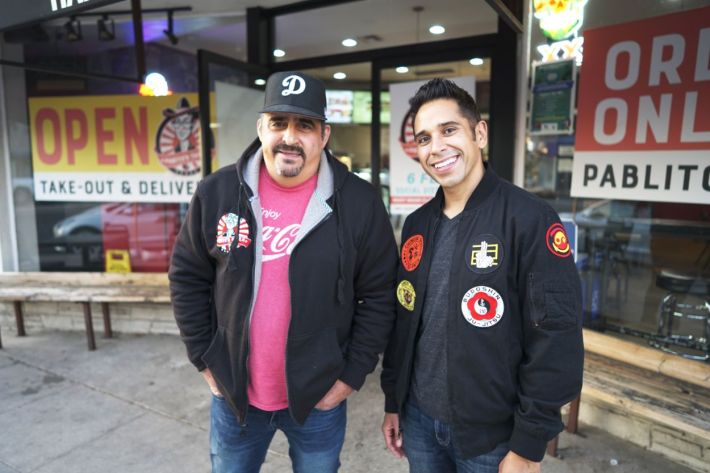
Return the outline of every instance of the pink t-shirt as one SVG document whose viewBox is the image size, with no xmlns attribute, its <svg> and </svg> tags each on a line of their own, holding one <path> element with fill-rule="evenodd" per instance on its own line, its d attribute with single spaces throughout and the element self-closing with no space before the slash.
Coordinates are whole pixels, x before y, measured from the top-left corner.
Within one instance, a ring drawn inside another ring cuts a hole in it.
<svg viewBox="0 0 710 473">
<path fill-rule="evenodd" d="M 288 407 L 285 372 L 285 360 L 286 342 L 291 314 L 288 272 L 290 256 L 308 203 L 317 183 L 317 175 L 297 187 L 285 188 L 278 185 L 268 174 L 266 167 L 262 164 L 259 179 L 259 194 L 262 211 L 263 233 L 263 251 L 260 281 L 250 325 L 250 351 L 248 365 L 250 379 L 248 389 L 249 403 L 257 408 L 268 411 L 280 410 Z"/>
</svg>

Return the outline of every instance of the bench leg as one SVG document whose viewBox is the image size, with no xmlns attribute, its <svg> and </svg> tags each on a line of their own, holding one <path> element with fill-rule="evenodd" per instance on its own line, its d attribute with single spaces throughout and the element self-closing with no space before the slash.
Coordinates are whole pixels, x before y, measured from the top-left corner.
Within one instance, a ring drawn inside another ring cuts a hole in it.
<svg viewBox="0 0 710 473">
<path fill-rule="evenodd" d="M 96 350 L 96 345 L 90 304 L 89 302 L 82 302 L 84 313 L 85 324 L 88 347 L 90 351 Z"/>
<path fill-rule="evenodd" d="M 556 436 L 555 438 L 548 442 L 546 450 L 546 454 L 552 457 L 557 457 L 557 451 L 559 436 Z"/>
<path fill-rule="evenodd" d="M 566 431 L 573 434 L 576 434 L 578 430 L 578 419 L 580 402 L 581 398 L 581 393 L 578 397 L 571 402 L 569 411 L 567 424 Z"/>
<path fill-rule="evenodd" d="M 22 302 L 18 301 L 13 302 L 16 321 L 17 331 L 17 336 L 26 336 L 23 313 L 22 308 Z"/>
<path fill-rule="evenodd" d="M 104 302 L 101 303 L 103 317 L 104 329 L 104 338 L 112 338 L 113 336 L 111 322 L 109 304 L 110 303 Z"/>
<path fill-rule="evenodd" d="M 2 343 L 1 327 L 0 325 L 0 349 L 2 349 L 3 348 Z"/>
</svg>

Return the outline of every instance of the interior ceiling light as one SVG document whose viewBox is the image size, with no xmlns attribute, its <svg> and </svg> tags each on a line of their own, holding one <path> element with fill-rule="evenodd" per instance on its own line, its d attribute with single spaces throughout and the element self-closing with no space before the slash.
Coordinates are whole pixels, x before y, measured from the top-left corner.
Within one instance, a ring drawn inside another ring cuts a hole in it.
<svg viewBox="0 0 710 473">
<path fill-rule="evenodd" d="M 436 24 L 431 26 L 430 25 L 429 31 L 431 34 L 438 35 L 442 34 L 446 31 L 445 28 L 441 25 Z"/>
<path fill-rule="evenodd" d="M 342 80 L 346 78 L 348 76 L 343 72 L 337 72 L 333 74 L 333 78 L 338 80 Z"/>
<path fill-rule="evenodd" d="M 169 40 L 172 45 L 176 45 L 178 42 L 178 38 L 174 35 L 173 13 L 175 13 L 171 10 L 167 10 L 167 29 L 162 31 Z"/>
<path fill-rule="evenodd" d="M 469 63 L 474 66 L 479 66 L 484 64 L 484 60 L 481 58 L 475 57 L 477 58 L 474 58 L 470 59 Z"/>
<path fill-rule="evenodd" d="M 278 58 L 283 57 L 286 55 L 285 51 L 280 49 L 274 49 L 273 52 L 273 56 Z"/>
<path fill-rule="evenodd" d="M 409 72 L 409 68 L 405 66 L 400 66 L 395 69 L 395 71 L 398 73 L 403 74 Z"/>
<path fill-rule="evenodd" d="M 258 86 L 262 86 L 266 84 L 266 81 L 262 78 L 257 78 L 254 82 L 254 84 Z"/>
<path fill-rule="evenodd" d="M 346 47 L 354 47 L 358 44 L 356 40 L 352 38 L 347 38 L 342 41 L 342 45 Z"/>
<path fill-rule="evenodd" d="M 110 41 L 115 39 L 115 27 L 114 20 L 108 18 L 108 15 L 104 15 L 103 17 L 99 19 L 97 23 L 98 33 L 98 37 L 100 41 Z"/>
<path fill-rule="evenodd" d="M 71 17 L 69 21 L 65 23 L 63 27 L 65 31 L 65 39 L 70 42 L 78 41 L 82 39 L 81 25 L 79 21 L 76 17 Z"/>
</svg>

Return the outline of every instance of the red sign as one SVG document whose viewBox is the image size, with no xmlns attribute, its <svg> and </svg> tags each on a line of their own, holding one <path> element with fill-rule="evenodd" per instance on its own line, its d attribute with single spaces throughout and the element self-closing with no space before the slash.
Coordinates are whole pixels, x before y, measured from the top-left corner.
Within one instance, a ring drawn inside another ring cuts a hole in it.
<svg viewBox="0 0 710 473">
<path fill-rule="evenodd" d="M 585 31 L 584 65 L 581 69 L 572 196 L 684 202 L 707 202 L 710 197 L 710 108 L 710 6 L 654 18 Z"/>
</svg>

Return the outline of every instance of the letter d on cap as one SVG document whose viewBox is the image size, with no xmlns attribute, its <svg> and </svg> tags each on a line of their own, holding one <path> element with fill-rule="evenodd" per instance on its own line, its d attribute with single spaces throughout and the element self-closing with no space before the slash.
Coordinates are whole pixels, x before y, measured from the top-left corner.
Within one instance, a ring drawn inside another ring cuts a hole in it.
<svg viewBox="0 0 710 473">
<path fill-rule="evenodd" d="M 290 75 L 283 80 L 282 84 L 285 88 L 282 92 L 282 96 L 287 96 L 292 94 L 296 95 L 300 94 L 305 90 L 306 86 L 305 81 L 300 77 L 296 75 Z"/>
</svg>

